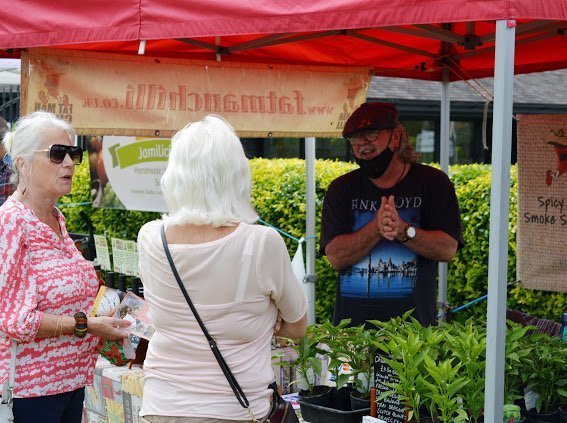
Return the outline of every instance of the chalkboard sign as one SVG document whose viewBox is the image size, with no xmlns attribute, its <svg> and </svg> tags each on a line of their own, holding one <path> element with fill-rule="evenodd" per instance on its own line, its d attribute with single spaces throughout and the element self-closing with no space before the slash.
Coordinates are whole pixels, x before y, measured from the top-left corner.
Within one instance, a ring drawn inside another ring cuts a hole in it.
<svg viewBox="0 0 567 423">
<path fill-rule="evenodd" d="M 406 418 L 405 407 L 399 402 L 396 395 L 393 395 L 377 401 L 377 418 L 381 419 L 389 423 L 406 423 Z M 385 382 L 394 383 L 400 382 L 397 375 L 393 369 L 386 363 L 381 355 L 377 354 L 374 358 L 374 385 L 376 389 L 376 397 L 378 398 L 382 393 L 392 389 L 383 383 Z"/>
</svg>

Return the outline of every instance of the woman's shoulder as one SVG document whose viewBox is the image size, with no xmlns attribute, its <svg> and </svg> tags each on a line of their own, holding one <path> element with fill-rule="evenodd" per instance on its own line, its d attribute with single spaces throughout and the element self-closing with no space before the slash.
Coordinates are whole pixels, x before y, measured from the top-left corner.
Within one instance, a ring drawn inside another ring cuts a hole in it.
<svg viewBox="0 0 567 423">
<path fill-rule="evenodd" d="M 27 221 L 25 210 L 25 206 L 11 197 L 10 196 L 0 208 L 0 221 L 2 224 L 13 223 L 19 224 L 23 223 Z"/>
<path fill-rule="evenodd" d="M 35 225 L 31 222 L 31 217 L 22 204 L 10 198 L 0 207 L 0 238 L 7 239 L 9 238 L 19 243 L 24 242 L 33 234 Z"/>
<path fill-rule="evenodd" d="M 285 249 L 285 244 L 281 235 L 272 227 L 260 224 L 253 224 L 249 225 L 246 223 L 248 231 L 242 231 L 257 238 L 258 244 L 260 250 L 265 250 L 265 248 L 281 248 L 283 245 Z"/>
<path fill-rule="evenodd" d="M 138 243 L 146 241 L 150 239 L 154 238 L 159 235 L 162 224 L 163 226 L 163 221 L 160 219 L 145 223 L 140 229 L 138 233 Z"/>
<path fill-rule="evenodd" d="M 275 229 L 269 226 L 264 225 L 260 223 L 250 224 L 242 222 L 241 221 L 240 226 L 246 230 L 242 232 L 252 233 L 255 237 L 256 236 L 263 238 L 268 237 L 273 238 L 274 236 L 279 237 L 279 235 Z"/>
</svg>

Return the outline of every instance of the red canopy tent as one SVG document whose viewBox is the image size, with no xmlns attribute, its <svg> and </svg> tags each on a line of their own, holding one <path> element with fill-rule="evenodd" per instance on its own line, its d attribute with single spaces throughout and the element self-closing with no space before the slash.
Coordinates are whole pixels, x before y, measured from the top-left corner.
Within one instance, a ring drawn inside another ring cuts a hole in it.
<svg viewBox="0 0 567 423">
<path fill-rule="evenodd" d="M 87 2 L 61 0 L 55 3 L 43 0 L 4 0 L 3 8 L 6 12 L 0 23 L 0 57 L 19 57 L 20 49 L 49 46 L 60 48 L 131 54 L 145 53 L 152 56 L 245 62 L 301 64 L 306 65 L 369 66 L 379 75 L 443 81 L 495 76 L 490 235 L 485 421 L 496 422 L 503 419 L 503 393 L 510 157 L 511 152 L 512 74 L 567 68 L 567 43 L 565 39 L 567 24 L 567 3 L 563 0 L 262 0 L 252 2 L 217 0 L 181 0 L 174 2 L 155 0 L 94 0 Z M 314 225 L 309 227 L 309 209 L 307 236 L 314 233 Z"/>
</svg>

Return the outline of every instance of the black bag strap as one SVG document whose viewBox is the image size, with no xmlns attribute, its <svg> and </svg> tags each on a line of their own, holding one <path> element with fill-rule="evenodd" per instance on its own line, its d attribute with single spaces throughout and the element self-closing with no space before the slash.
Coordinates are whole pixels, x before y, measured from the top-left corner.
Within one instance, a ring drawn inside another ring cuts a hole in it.
<svg viewBox="0 0 567 423">
<path fill-rule="evenodd" d="M 231 371 L 217 346 L 216 342 L 207 330 L 192 302 L 184 286 L 178 273 L 170 252 L 167 243 L 164 225 L 161 225 L 161 236 L 164 250 L 174 276 L 192 312 L 203 332 L 208 342 L 213 354 L 220 366 L 235 395 L 242 407 L 246 409 L 250 412 L 249 406 L 249 402 L 240 386 Z"/>
</svg>

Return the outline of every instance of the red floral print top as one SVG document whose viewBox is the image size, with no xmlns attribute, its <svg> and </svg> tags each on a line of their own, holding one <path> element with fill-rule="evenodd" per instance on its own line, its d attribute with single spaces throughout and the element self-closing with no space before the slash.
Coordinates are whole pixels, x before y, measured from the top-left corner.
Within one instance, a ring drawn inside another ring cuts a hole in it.
<svg viewBox="0 0 567 423">
<path fill-rule="evenodd" d="M 93 305 L 98 287 L 97 276 L 92 265 L 84 259 L 67 232 L 64 217 L 58 209 L 54 208 L 54 214 L 58 219 L 63 238 L 59 238 L 51 228 L 39 220 L 31 209 L 11 197 L 0 208 L 0 385 L 8 376 L 12 340 L 18 341 L 14 396 L 23 398 L 57 394 L 71 391 L 92 383 L 96 359 L 98 355 L 97 345 L 99 338 L 90 334 L 81 339 L 70 335 L 35 339 L 44 313 L 73 316 L 78 311 L 89 312 Z"/>
</svg>

